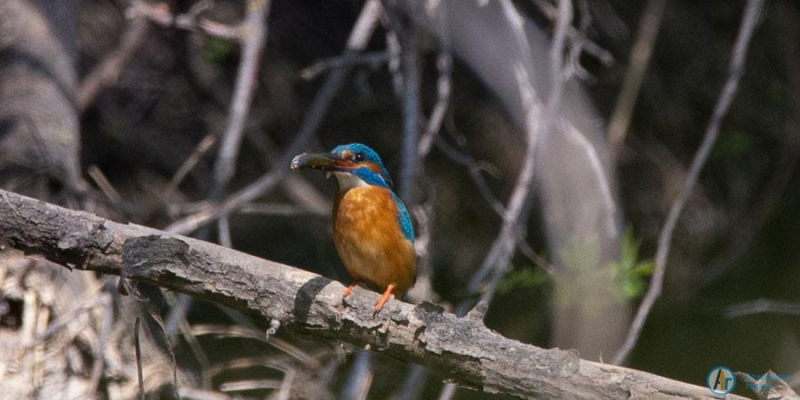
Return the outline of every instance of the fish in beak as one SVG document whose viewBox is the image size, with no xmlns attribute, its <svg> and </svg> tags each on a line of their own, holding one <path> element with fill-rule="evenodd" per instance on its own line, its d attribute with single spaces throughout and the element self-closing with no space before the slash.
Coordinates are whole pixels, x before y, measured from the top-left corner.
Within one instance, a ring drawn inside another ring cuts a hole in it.
<svg viewBox="0 0 800 400">
<path fill-rule="evenodd" d="M 359 164 L 343 158 L 331 153 L 304 153 L 294 157 L 290 166 L 292 170 L 297 171 L 304 169 L 314 169 L 326 171 L 329 178 L 333 172 L 346 172 L 359 167 Z"/>
</svg>

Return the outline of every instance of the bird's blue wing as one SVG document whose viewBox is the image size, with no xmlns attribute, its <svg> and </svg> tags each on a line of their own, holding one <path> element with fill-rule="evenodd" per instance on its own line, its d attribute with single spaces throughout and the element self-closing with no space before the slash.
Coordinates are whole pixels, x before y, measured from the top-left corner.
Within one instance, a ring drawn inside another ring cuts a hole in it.
<svg viewBox="0 0 800 400">
<path fill-rule="evenodd" d="M 398 222 L 400 225 L 405 238 L 414 243 L 415 237 L 413 227 L 409 214 L 406 207 L 397 195 L 392 192 L 392 197 L 397 207 L 398 211 Z"/>
</svg>

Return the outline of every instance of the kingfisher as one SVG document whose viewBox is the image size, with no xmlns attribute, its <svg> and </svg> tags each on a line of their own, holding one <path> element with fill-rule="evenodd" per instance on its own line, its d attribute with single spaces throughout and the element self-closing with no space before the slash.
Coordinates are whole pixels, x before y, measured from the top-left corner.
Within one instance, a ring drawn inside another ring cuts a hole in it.
<svg viewBox="0 0 800 400">
<path fill-rule="evenodd" d="M 338 253 L 353 282 L 344 290 L 343 298 L 348 297 L 355 286 L 359 285 L 383 294 L 374 306 L 377 314 L 393 294 L 400 299 L 414 283 L 416 278 L 414 242 L 415 238 L 412 223 L 405 205 L 392 190 L 392 181 L 377 152 L 364 144 L 354 143 L 336 146 L 330 153 L 301 154 L 292 159 L 291 170 L 314 169 L 326 171 L 328 177 L 335 176 L 338 187 L 333 206 L 333 238 Z"/>
</svg>

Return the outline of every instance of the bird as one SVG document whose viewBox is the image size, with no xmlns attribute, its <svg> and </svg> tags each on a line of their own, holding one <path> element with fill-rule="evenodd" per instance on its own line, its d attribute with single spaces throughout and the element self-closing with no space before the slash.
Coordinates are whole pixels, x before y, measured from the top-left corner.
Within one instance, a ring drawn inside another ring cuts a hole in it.
<svg viewBox="0 0 800 400">
<path fill-rule="evenodd" d="M 406 206 L 392 190 L 392 181 L 378 153 L 360 142 L 336 146 L 330 153 L 305 153 L 295 156 L 290 165 L 292 170 L 312 169 L 326 171 L 327 177 L 334 176 L 338 185 L 333 205 L 333 237 L 336 249 L 353 282 L 344 290 L 343 298 L 347 298 L 358 285 L 382 294 L 374 308 L 378 314 L 392 295 L 401 298 L 416 281 L 416 255 L 414 249 L 415 234 Z"/>
</svg>

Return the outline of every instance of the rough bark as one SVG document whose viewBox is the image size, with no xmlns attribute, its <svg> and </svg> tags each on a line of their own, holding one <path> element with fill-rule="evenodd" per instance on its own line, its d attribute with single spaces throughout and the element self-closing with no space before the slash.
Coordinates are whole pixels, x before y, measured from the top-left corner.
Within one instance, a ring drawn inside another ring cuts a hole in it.
<svg viewBox="0 0 800 400">
<path fill-rule="evenodd" d="M 575 351 L 539 348 L 505 338 L 485 327 L 482 321 L 484 307 L 478 307 L 464 318 L 458 318 L 430 302 L 416 305 L 395 301 L 390 301 L 379 316 L 372 314 L 377 294 L 359 289 L 343 303 L 341 295 L 344 288 L 339 283 L 293 267 L 261 259 L 209 243 L 136 225 L 115 223 L 88 213 L 69 210 L 10 192 L 0 191 L 0 244 L 40 255 L 71 268 L 119 275 L 222 303 L 263 319 L 266 324 L 278 320 L 283 331 L 308 335 L 320 339 L 353 343 L 406 361 L 419 363 L 438 371 L 459 384 L 478 389 L 529 398 L 628 398 L 713 399 L 708 389 L 630 369 L 581 360 Z"/>
</svg>

